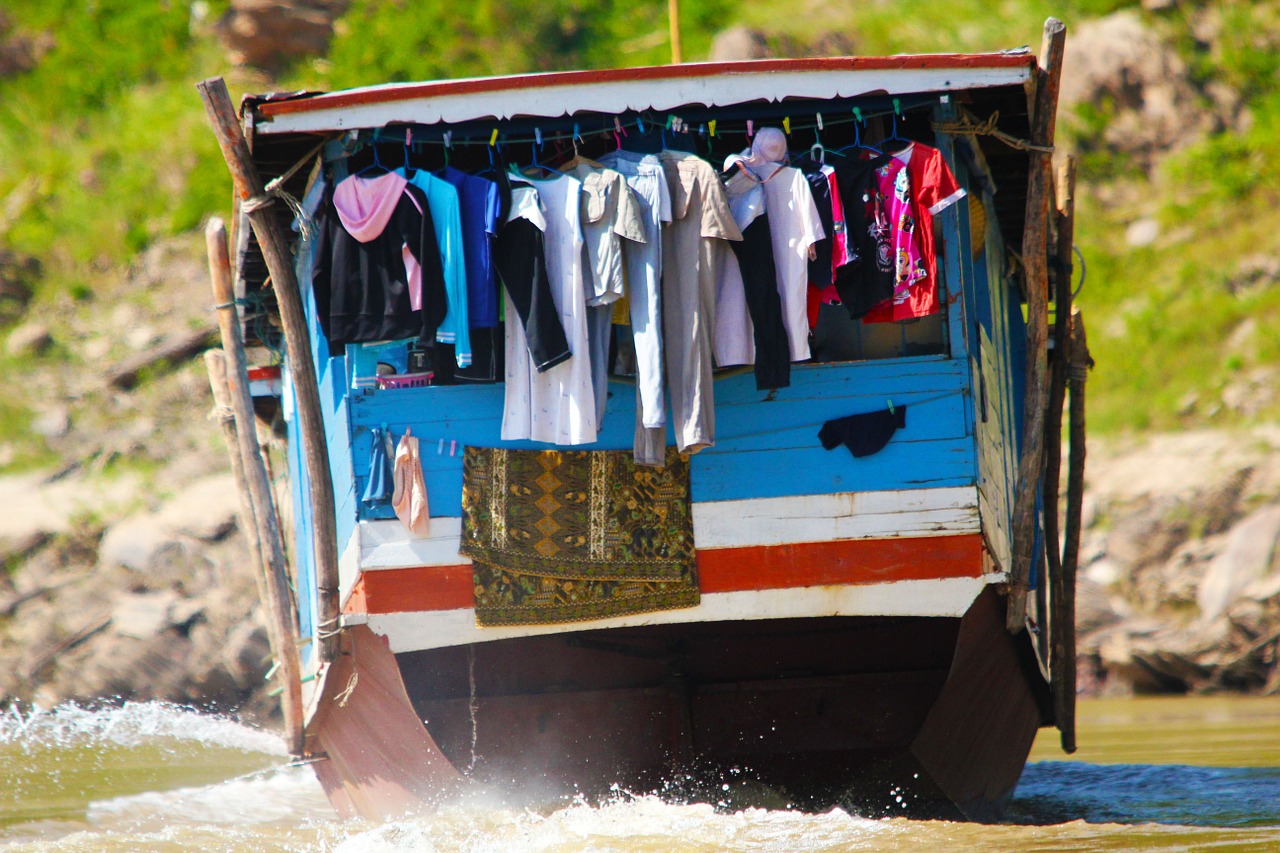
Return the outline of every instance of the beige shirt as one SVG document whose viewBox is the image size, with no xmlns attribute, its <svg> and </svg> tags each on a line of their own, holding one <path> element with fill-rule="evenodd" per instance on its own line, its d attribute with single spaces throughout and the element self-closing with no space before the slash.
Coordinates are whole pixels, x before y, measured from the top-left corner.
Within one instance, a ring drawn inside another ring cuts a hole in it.
<svg viewBox="0 0 1280 853">
<path fill-rule="evenodd" d="M 665 150 L 659 154 L 666 175 L 672 203 L 672 222 L 663 231 L 663 337 L 668 390 L 677 444 L 680 452 L 693 452 L 714 444 L 715 422 L 712 372 L 717 273 L 722 257 L 719 240 L 742 240 L 742 235 L 732 215 L 726 193 L 713 166 L 695 155 Z"/>
<path fill-rule="evenodd" d="M 582 228 L 590 266 L 590 288 L 586 301 L 589 307 L 608 304 L 619 300 L 626 293 L 622 238 L 641 244 L 647 241 L 640 207 L 625 177 L 615 170 L 581 161 L 565 173 L 582 180 L 581 214 Z"/>
</svg>

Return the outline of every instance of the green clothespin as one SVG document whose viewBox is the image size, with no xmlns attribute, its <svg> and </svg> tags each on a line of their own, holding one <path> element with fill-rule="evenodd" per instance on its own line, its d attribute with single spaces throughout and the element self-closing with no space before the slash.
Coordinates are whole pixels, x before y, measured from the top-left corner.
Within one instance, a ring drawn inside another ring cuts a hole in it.
<svg viewBox="0 0 1280 853">
<path fill-rule="evenodd" d="M 891 415 L 895 413 L 895 409 L 892 399 L 887 400 L 888 409 Z"/>
</svg>

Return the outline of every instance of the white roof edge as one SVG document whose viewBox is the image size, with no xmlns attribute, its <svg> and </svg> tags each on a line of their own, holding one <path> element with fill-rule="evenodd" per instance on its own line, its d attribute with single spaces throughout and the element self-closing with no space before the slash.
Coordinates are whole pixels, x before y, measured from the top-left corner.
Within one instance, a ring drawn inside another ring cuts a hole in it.
<svg viewBox="0 0 1280 853">
<path fill-rule="evenodd" d="M 952 67 L 744 71 L 708 65 L 708 74 L 657 79 L 615 80 L 588 80 L 539 86 L 423 96 L 324 107 L 319 99 L 314 108 L 257 119 L 254 132 L 261 134 L 338 131 L 381 127 L 393 123 L 432 124 L 523 117 L 561 118 L 575 112 L 618 113 L 633 111 L 666 111 L 688 106 L 723 107 L 755 101 L 779 102 L 786 98 L 825 100 L 875 94 L 899 95 L 1018 85 L 1025 83 L 1032 72 L 1028 65 Z M 408 83 L 348 90 L 343 95 L 418 87 Z"/>
</svg>

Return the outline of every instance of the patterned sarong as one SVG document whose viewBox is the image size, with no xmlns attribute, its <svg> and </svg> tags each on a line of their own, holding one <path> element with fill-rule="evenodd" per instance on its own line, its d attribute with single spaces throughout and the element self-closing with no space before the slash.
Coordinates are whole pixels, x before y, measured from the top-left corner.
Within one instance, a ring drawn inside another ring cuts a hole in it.
<svg viewBox="0 0 1280 853">
<path fill-rule="evenodd" d="M 660 469 L 634 465 L 631 451 L 535 451 L 466 447 L 464 461 L 462 554 L 473 559 L 476 615 L 479 625 L 557 624 L 698 605 L 700 598 L 695 567 L 688 461 L 669 448 L 666 466 Z"/>
</svg>

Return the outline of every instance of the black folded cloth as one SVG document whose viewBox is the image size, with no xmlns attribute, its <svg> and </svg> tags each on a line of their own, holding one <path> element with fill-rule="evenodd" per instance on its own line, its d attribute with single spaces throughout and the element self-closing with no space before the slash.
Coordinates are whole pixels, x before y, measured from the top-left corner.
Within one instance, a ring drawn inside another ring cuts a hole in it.
<svg viewBox="0 0 1280 853">
<path fill-rule="evenodd" d="M 873 455 L 884 447 L 898 428 L 906 428 L 906 405 L 898 405 L 884 410 L 853 415 L 827 421 L 820 430 L 818 436 L 824 448 L 830 450 L 841 444 L 845 445 L 855 458 Z"/>
</svg>

